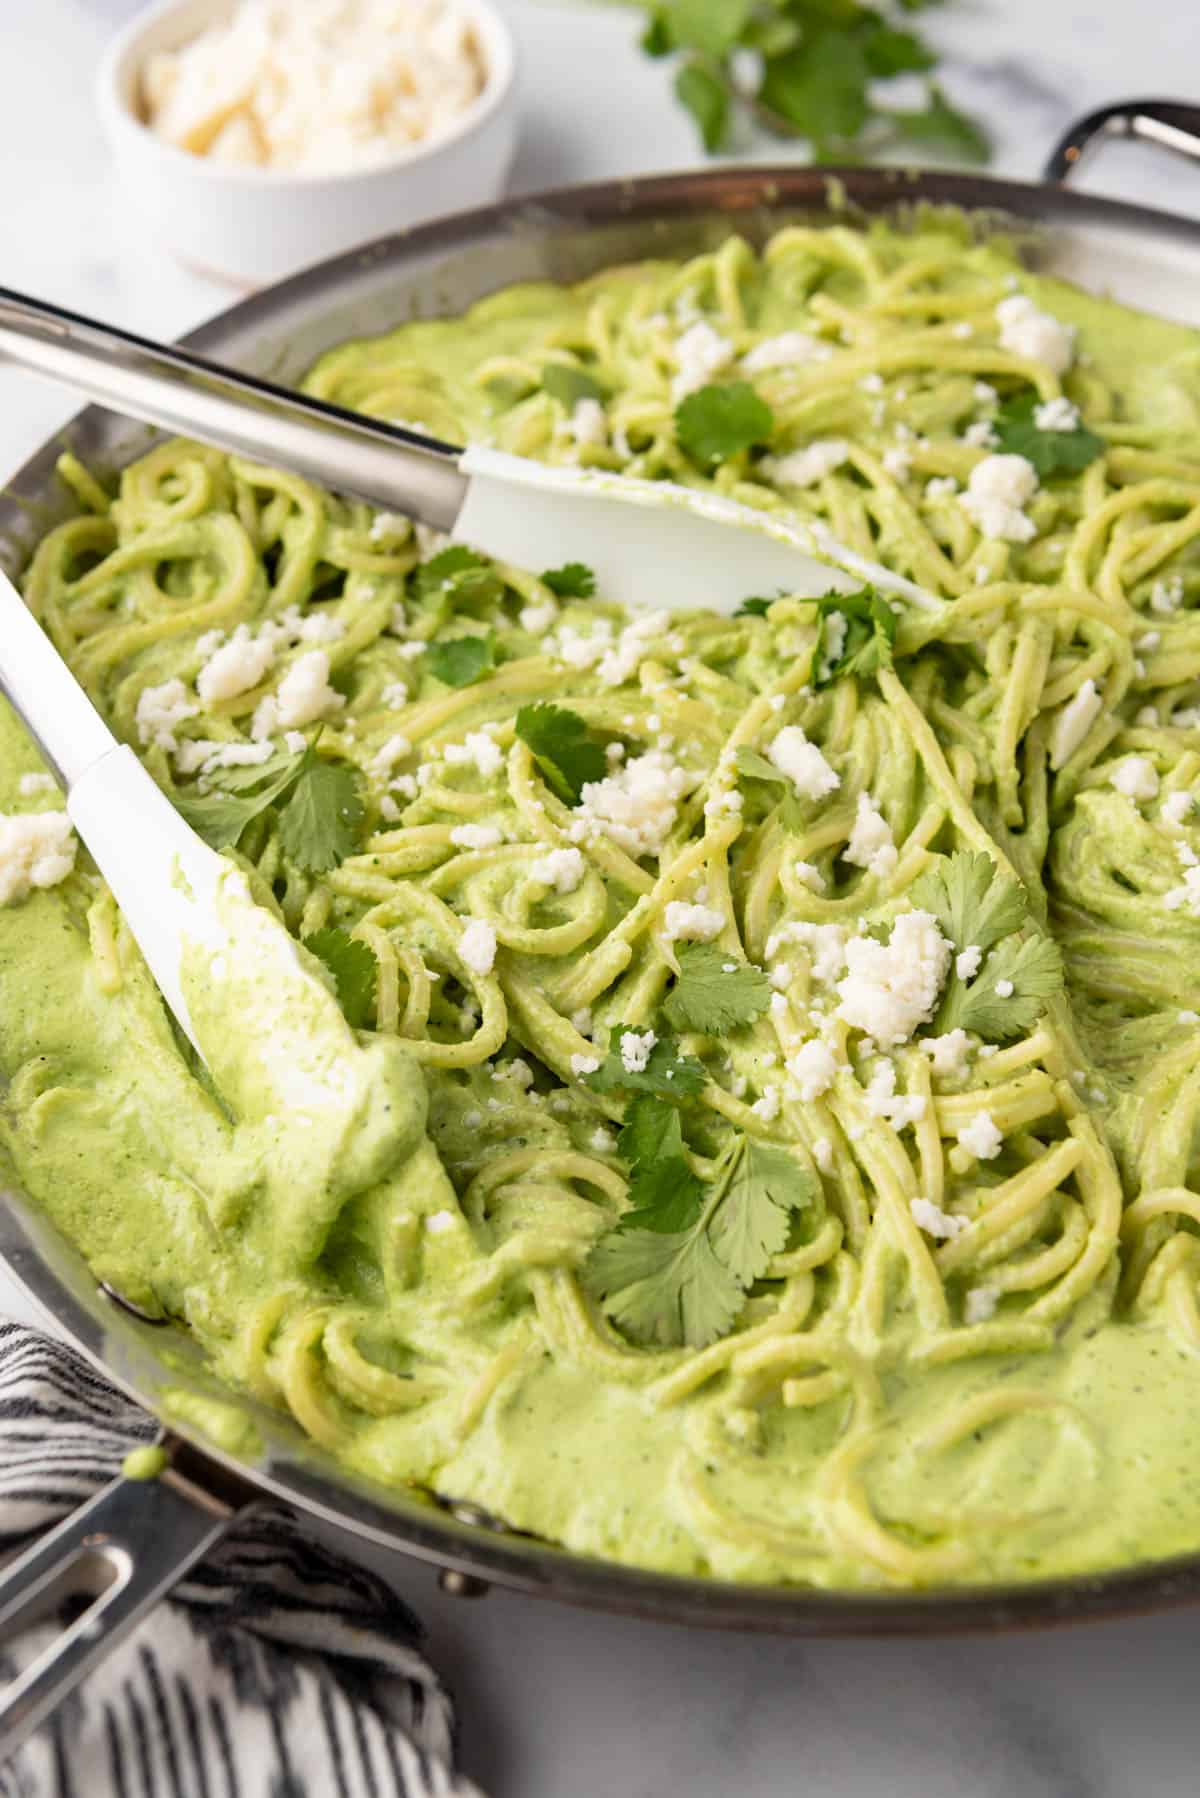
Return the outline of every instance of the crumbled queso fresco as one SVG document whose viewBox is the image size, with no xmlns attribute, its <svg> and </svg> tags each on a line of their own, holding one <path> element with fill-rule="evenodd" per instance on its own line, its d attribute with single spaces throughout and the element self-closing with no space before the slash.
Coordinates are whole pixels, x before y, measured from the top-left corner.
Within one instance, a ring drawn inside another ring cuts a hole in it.
<svg viewBox="0 0 1200 1798">
<path fill-rule="evenodd" d="M 220 163 L 316 175 L 375 165 L 444 135 L 478 98 L 486 76 L 471 11 L 453 0 L 241 0 L 230 18 L 215 24 L 181 48 L 151 55 L 142 72 L 142 97 L 146 120 L 157 135 L 179 148 Z"/>
</svg>

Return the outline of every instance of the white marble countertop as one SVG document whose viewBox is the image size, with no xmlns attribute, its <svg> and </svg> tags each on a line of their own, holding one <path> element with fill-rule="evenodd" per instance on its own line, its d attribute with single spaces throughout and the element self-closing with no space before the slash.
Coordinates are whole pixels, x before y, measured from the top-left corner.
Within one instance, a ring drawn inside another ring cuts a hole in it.
<svg viewBox="0 0 1200 1798">
<path fill-rule="evenodd" d="M 943 1643 L 779 1641 L 712 1635 L 577 1613 L 500 1594 L 474 1604 L 441 1596 L 428 1572 L 391 1562 L 387 1571 L 429 1620 L 435 1655 L 463 1701 L 465 1764 L 493 1798 L 796 1798 L 811 1791 L 837 1798 L 1165 1798 L 1196 1792 L 1197 1712 L 1189 1670 L 1200 1621 L 1193 1612 L 1091 1629 Z M 0 117 L 0 281 L 168 338 L 225 305 L 225 292 L 171 265 L 123 215 L 91 106 L 91 77 L 102 41 L 134 8 L 130 0 L 0 0 L 0 60 L 6 91 Z M 1069 118 L 1123 95 L 1199 97 L 1195 0 L 960 0 L 926 20 L 950 57 L 945 84 L 957 99 L 983 112 L 995 135 L 997 172 L 1030 177 Z M 527 118 L 513 185 L 517 189 L 698 161 L 690 126 L 664 102 L 665 73 L 635 54 L 631 18 L 597 9 L 508 0 L 525 56 Z M 1085 185 L 1200 216 L 1200 170 L 1131 149 L 1109 150 Z M 73 409 L 23 376 L 0 372 L 0 476 L 8 472 Z M 0 1277 L 0 1311 L 24 1311 L 20 1296 Z"/>
</svg>

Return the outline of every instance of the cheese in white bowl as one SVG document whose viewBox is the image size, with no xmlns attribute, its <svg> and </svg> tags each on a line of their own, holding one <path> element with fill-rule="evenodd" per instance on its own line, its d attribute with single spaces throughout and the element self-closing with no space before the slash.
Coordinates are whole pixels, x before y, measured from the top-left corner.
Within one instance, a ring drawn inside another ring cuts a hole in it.
<svg viewBox="0 0 1200 1798">
<path fill-rule="evenodd" d="M 479 97 L 486 80 L 485 63 L 471 14 L 455 0 L 244 0 L 228 22 L 213 26 L 179 49 L 150 55 L 142 69 L 141 95 L 146 121 L 158 136 L 179 148 L 221 163 L 314 176 L 376 166 L 445 135 Z"/>
</svg>

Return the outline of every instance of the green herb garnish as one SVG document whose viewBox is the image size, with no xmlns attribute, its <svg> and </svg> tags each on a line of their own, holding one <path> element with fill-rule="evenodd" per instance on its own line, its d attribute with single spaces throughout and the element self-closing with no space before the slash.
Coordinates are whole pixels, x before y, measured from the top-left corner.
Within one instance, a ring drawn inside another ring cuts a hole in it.
<svg viewBox="0 0 1200 1798">
<path fill-rule="evenodd" d="M 733 961 L 729 953 L 711 944 L 688 943 L 677 946 L 679 978 L 663 1005 L 663 1014 L 675 1030 L 718 1035 L 753 1022 L 768 1009 L 770 985 L 762 970 L 749 964 Z"/>
<path fill-rule="evenodd" d="M 580 562 L 571 562 L 558 569 L 546 571 L 541 577 L 542 582 L 559 598 L 588 598 L 594 595 L 596 588 L 596 576 L 590 568 Z"/>
<path fill-rule="evenodd" d="M 814 655 L 813 679 L 818 688 L 849 674 L 864 678 L 892 665 L 897 619 L 889 603 L 870 585 L 854 593 L 826 595 L 817 601 L 821 616 L 821 629 Z M 832 620 L 838 617 L 845 621 L 844 637 L 836 645 L 832 637 Z"/>
<path fill-rule="evenodd" d="M 997 448 L 1006 453 L 1021 455 L 1031 463 L 1040 478 L 1045 479 L 1057 474 L 1077 474 L 1103 454 L 1107 446 L 1104 440 L 1080 423 L 1072 430 L 1046 430 L 1037 425 L 1035 415 L 1041 403 L 1039 396 L 1032 390 L 1005 400 L 994 418 Z"/>
<path fill-rule="evenodd" d="M 353 852 L 359 840 L 364 813 L 357 776 L 349 765 L 319 758 L 311 745 L 304 753 L 303 764 L 290 796 L 279 815 L 280 844 L 286 857 L 304 873 L 323 873 L 335 868 Z"/>
<path fill-rule="evenodd" d="M 748 382 L 734 382 L 724 385 L 708 385 L 687 396 L 678 407 L 675 414 L 677 439 L 682 449 L 703 469 L 712 469 L 746 449 L 769 440 L 774 429 L 774 416 L 770 407 Z"/>
<path fill-rule="evenodd" d="M 319 959 L 333 976 L 340 1005 L 348 1023 L 354 1028 L 366 1028 L 374 1014 L 377 994 L 378 966 L 374 955 L 368 946 L 338 927 L 330 926 L 302 939 L 303 947 Z"/>
<path fill-rule="evenodd" d="M 977 972 L 968 982 L 952 968 L 930 1033 L 941 1034 L 959 1027 L 992 1041 L 1003 1041 L 1031 1030 L 1044 1010 L 1046 1001 L 1063 988 L 1062 956 L 1055 942 L 1035 931 L 1027 894 L 1015 878 L 999 870 L 986 852 L 958 851 L 946 862 L 927 870 L 913 884 L 909 892 L 914 907 L 930 912 L 957 952 L 976 946 L 984 954 Z M 1010 982 L 1013 990 L 1003 997 L 995 987 Z"/>
<path fill-rule="evenodd" d="M 216 850 L 236 845 L 248 824 L 272 806 L 280 806 L 278 820 L 280 843 L 285 855 L 301 872 L 328 872 L 354 851 L 358 842 L 364 813 L 356 774 L 350 766 L 319 757 L 315 742 L 296 755 L 276 755 L 260 765 L 216 771 L 211 778 L 211 792 L 173 795 L 182 817 Z"/>
<path fill-rule="evenodd" d="M 471 684 L 495 669 L 495 644 L 490 632 L 482 635 L 468 635 L 431 645 L 427 653 L 428 665 L 433 675 L 444 684 L 454 688 L 461 688 Z"/>
<path fill-rule="evenodd" d="M 656 1094 L 662 1097 L 679 1098 L 693 1096 L 703 1089 L 706 1077 L 703 1065 L 696 1059 L 680 1055 L 673 1039 L 660 1036 L 650 1053 L 644 1068 L 634 1071 L 625 1066 L 620 1050 L 627 1036 L 644 1034 L 623 1029 L 618 1032 L 599 1069 L 587 1076 L 587 1082 L 596 1092 L 625 1091 Z"/>
<path fill-rule="evenodd" d="M 413 578 L 413 593 L 418 602 L 427 603 L 437 600 L 458 605 L 489 603 L 499 598 L 503 591 L 503 584 L 486 558 L 466 546 L 451 545 L 417 569 Z"/>
<path fill-rule="evenodd" d="M 873 6 L 858 0 L 652 0 L 641 45 L 649 56 L 678 58 L 674 81 L 676 96 L 695 121 L 707 151 L 727 147 L 735 111 L 742 110 L 777 135 L 807 139 L 815 160 L 861 160 L 892 145 L 916 145 L 964 162 L 987 161 L 990 145 L 979 126 L 952 106 L 930 76 L 939 61 L 935 51 L 904 17 L 919 11 L 928 0 L 898 0 L 898 4 Z M 881 100 L 874 83 L 902 73 L 926 77 L 924 106 L 910 109 L 891 107 Z"/>
<path fill-rule="evenodd" d="M 663 1120 L 648 1110 L 654 1100 L 638 1100 L 621 1137 L 622 1152 L 632 1161 L 631 1195 L 635 1205 L 593 1250 L 584 1270 L 584 1281 L 616 1324 L 635 1342 L 702 1347 L 726 1333 L 735 1321 L 749 1287 L 766 1273 L 771 1259 L 787 1242 L 791 1214 L 817 1202 L 818 1188 L 812 1172 L 787 1150 L 763 1145 L 739 1133 L 719 1158 L 711 1181 L 703 1184 L 692 1172 L 684 1154 L 678 1121 Z"/>
<path fill-rule="evenodd" d="M 544 701 L 518 710 L 515 725 L 516 734 L 531 750 L 536 764 L 550 788 L 566 804 L 574 806 L 579 803 L 584 785 L 605 779 L 607 760 L 602 744 L 592 736 L 584 720 L 573 711 Z"/>
</svg>

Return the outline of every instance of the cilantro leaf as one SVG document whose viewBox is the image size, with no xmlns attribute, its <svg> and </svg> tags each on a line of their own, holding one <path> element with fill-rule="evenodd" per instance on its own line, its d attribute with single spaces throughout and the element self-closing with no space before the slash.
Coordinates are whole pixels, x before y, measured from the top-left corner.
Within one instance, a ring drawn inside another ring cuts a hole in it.
<svg viewBox="0 0 1200 1798">
<path fill-rule="evenodd" d="M 618 1141 L 619 1151 L 632 1168 L 629 1195 L 631 1209 L 623 1215 L 619 1227 L 623 1230 L 642 1227 L 662 1233 L 689 1228 L 699 1214 L 704 1195 L 703 1187 L 684 1156 L 679 1109 L 649 1094 L 637 1096 L 630 1105 Z"/>
<path fill-rule="evenodd" d="M 664 1015 L 675 1030 L 718 1035 L 752 1022 L 767 1010 L 771 990 L 765 973 L 749 963 L 731 963 L 730 955 L 713 944 L 689 943 L 678 946 L 679 978 L 663 1006 Z"/>
<path fill-rule="evenodd" d="M 1041 402 L 1035 392 L 1029 391 L 1006 400 L 999 409 L 994 422 L 998 447 L 1006 453 L 1019 454 L 1028 460 L 1042 479 L 1061 473 L 1078 473 L 1103 454 L 1107 446 L 1104 440 L 1081 424 L 1068 431 L 1040 429 L 1034 416 Z"/>
<path fill-rule="evenodd" d="M 542 385 L 545 392 L 562 404 L 570 414 L 581 400 L 591 399 L 603 402 L 607 397 L 605 389 L 586 371 L 574 365 L 555 362 L 545 364 L 542 373 Z"/>
<path fill-rule="evenodd" d="M 944 936 L 960 951 L 974 945 L 986 951 L 1002 938 L 1021 928 L 1029 916 L 1028 899 L 1018 881 L 1001 871 L 986 852 L 957 851 L 950 859 L 926 869 L 909 888 L 913 907 L 933 913 Z"/>
<path fill-rule="evenodd" d="M 264 764 L 218 771 L 212 778 L 213 792 L 175 794 L 175 806 L 211 847 L 221 849 L 236 845 L 248 823 L 283 800 L 278 819 L 281 848 L 290 861 L 304 872 L 322 872 L 336 866 L 356 848 L 364 813 L 356 775 L 350 766 L 321 759 L 313 742 L 295 756 L 274 756 Z"/>
<path fill-rule="evenodd" d="M 703 1347 L 727 1333 L 741 1308 L 744 1290 L 735 1276 L 717 1258 L 702 1220 L 682 1231 L 664 1233 L 644 1229 L 614 1230 L 597 1244 L 584 1267 L 585 1287 L 601 1300 L 608 1316 L 634 1343 Z"/>
<path fill-rule="evenodd" d="M 260 762 L 220 768 L 205 778 L 211 786 L 218 786 L 221 790 L 230 794 L 248 795 L 259 790 L 266 783 L 276 783 L 278 775 L 286 774 L 293 778 L 298 771 L 304 752 L 275 751 L 271 756 Z"/>
<path fill-rule="evenodd" d="M 675 45 L 695 50 L 710 58 L 722 58 L 739 42 L 754 9 L 752 0 L 668 0 L 669 31 Z"/>
<path fill-rule="evenodd" d="M 938 1012 L 937 1028 L 940 1033 L 962 1027 L 992 1041 L 1001 1041 L 1021 1035 L 1032 1029 L 1045 1009 L 1045 1002 L 1062 988 L 1064 977 L 1062 958 L 1058 947 L 1049 937 L 1007 937 L 985 958 L 978 974 L 969 987 L 955 977 Z M 998 983 L 1008 981 L 1014 990 L 1005 998 L 995 991 Z"/>
<path fill-rule="evenodd" d="M 465 603 L 481 603 L 498 598 L 504 589 L 489 561 L 464 545 L 451 545 L 416 570 L 413 589 L 415 599 L 425 603 L 435 601 Z"/>
<path fill-rule="evenodd" d="M 732 616 L 737 617 L 765 617 L 774 601 L 763 597 L 751 597 L 742 601 Z"/>
<path fill-rule="evenodd" d="M 759 752 L 747 745 L 739 745 L 734 754 L 734 763 L 738 772 L 745 777 L 758 780 L 775 785 L 789 785 L 788 779 L 778 768 Z"/>
<path fill-rule="evenodd" d="M 679 57 L 674 79 L 677 100 L 695 119 L 707 150 L 721 149 L 727 141 L 735 107 L 783 136 L 808 138 L 816 161 L 838 157 L 863 158 L 896 142 L 923 146 L 965 161 L 987 160 L 987 137 L 969 118 L 957 111 L 930 80 L 925 83 L 925 105 L 909 110 L 887 108 L 872 84 L 899 74 L 928 75 L 939 63 L 936 48 L 893 15 L 915 15 L 937 0 L 895 0 L 890 7 L 859 0 L 641 0 L 648 19 L 641 46 L 650 57 Z"/>
<path fill-rule="evenodd" d="M 644 53 L 653 58 L 659 58 L 669 55 L 676 47 L 668 20 L 662 12 L 657 11 L 652 13 L 640 41 L 640 47 Z"/>
<path fill-rule="evenodd" d="M 531 749 L 535 761 L 547 784 L 564 803 L 574 806 L 579 803 L 584 785 L 604 780 L 607 770 L 607 760 L 603 747 L 591 734 L 584 720 L 576 713 L 548 702 L 540 702 L 519 709 L 515 723 L 516 735 Z"/>
<path fill-rule="evenodd" d="M 357 848 L 364 814 L 357 776 L 350 765 L 319 758 L 312 744 L 305 750 L 291 794 L 279 815 L 279 838 L 284 854 L 301 872 L 322 873 L 337 866 Z"/>
<path fill-rule="evenodd" d="M 295 783 L 303 754 L 283 758 L 278 756 L 263 764 L 221 771 L 213 776 L 210 792 L 176 792 L 173 796 L 176 809 L 210 847 L 219 850 L 236 845 L 248 824 L 277 801 Z"/>
<path fill-rule="evenodd" d="M 901 73 L 923 72 L 935 66 L 938 58 L 916 34 L 890 25 L 877 15 L 870 18 L 862 37 L 863 54 L 871 75 L 878 78 L 887 78 Z"/>
<path fill-rule="evenodd" d="M 734 755 L 735 766 L 743 779 L 757 780 L 764 784 L 785 789 L 774 810 L 784 830 L 794 834 L 805 828 L 805 812 L 792 782 L 764 756 L 747 745 L 740 745 Z"/>
<path fill-rule="evenodd" d="M 844 30 L 833 26 L 809 31 L 795 48 L 766 62 L 757 100 L 784 124 L 810 140 L 819 158 L 859 135 L 870 115 L 868 84 L 872 74 L 863 44 Z"/>
<path fill-rule="evenodd" d="M 644 1069 L 632 1072 L 625 1067 L 620 1050 L 626 1036 L 635 1033 L 623 1028 L 617 1033 L 618 1040 L 610 1046 L 600 1068 L 587 1076 L 587 1082 L 594 1090 L 602 1092 L 618 1090 L 656 1094 L 663 1097 L 678 1098 L 693 1096 L 703 1089 L 706 1077 L 703 1065 L 696 1059 L 679 1055 L 675 1042 L 669 1037 L 660 1038 L 652 1049 Z"/>
<path fill-rule="evenodd" d="M 494 640 L 490 633 L 480 635 L 467 635 L 431 645 L 427 653 L 429 669 L 436 678 L 450 687 L 461 688 L 471 684 L 494 670 L 496 665 Z"/>
<path fill-rule="evenodd" d="M 596 587 L 595 574 L 590 568 L 580 562 L 570 562 L 557 569 L 544 572 L 541 577 L 542 582 L 559 598 L 579 597 L 584 598 L 593 597 Z"/>
<path fill-rule="evenodd" d="M 902 141 L 928 149 L 939 150 L 958 160 L 976 164 L 988 162 L 991 151 L 989 138 L 979 125 L 951 105 L 940 88 L 932 82 L 927 85 L 927 103 L 924 108 L 912 111 L 893 111 L 886 114 L 893 129 Z"/>
<path fill-rule="evenodd" d="M 348 1023 L 354 1028 L 366 1028 L 374 1014 L 378 981 L 378 963 L 368 946 L 338 927 L 329 926 L 302 939 L 303 947 L 323 962 L 334 977 L 338 1000 Z"/>
<path fill-rule="evenodd" d="M 622 1150 L 636 1155 L 633 1190 L 656 1195 L 652 1204 L 643 1199 L 593 1251 L 584 1269 L 585 1283 L 617 1325 L 634 1341 L 704 1346 L 728 1331 L 741 1308 L 745 1290 L 766 1272 L 771 1259 L 787 1242 L 790 1212 L 815 1204 L 820 1194 L 814 1176 L 788 1152 L 737 1135 L 719 1160 L 712 1183 L 695 1182 L 684 1160 L 677 1116 L 673 1128 L 645 1109 L 652 1101 L 638 1100 L 622 1136 Z"/>
<path fill-rule="evenodd" d="M 985 952 L 981 966 L 969 983 L 952 970 L 931 1029 L 937 1035 L 960 1027 L 993 1041 L 1003 1041 L 1031 1029 L 1046 1006 L 1044 1002 L 1063 987 L 1062 955 L 1051 939 L 1028 931 L 1031 918 L 1028 897 L 1018 880 L 998 869 L 986 853 L 959 851 L 944 864 L 926 870 L 913 884 L 909 894 L 915 907 L 933 913 L 944 936 L 960 951 L 973 946 Z M 996 992 L 997 982 L 1011 982 L 1014 991 L 1006 998 Z"/>
<path fill-rule="evenodd" d="M 697 123 L 704 148 L 711 153 L 722 147 L 728 132 L 730 112 L 730 97 L 728 87 L 711 68 L 700 60 L 690 60 L 682 65 L 676 73 L 674 84 L 676 97 Z"/>
<path fill-rule="evenodd" d="M 746 1287 L 763 1275 L 772 1256 L 783 1250 L 790 1229 L 790 1212 L 809 1206 L 819 1197 L 815 1177 L 788 1152 L 741 1136 L 736 1140 L 721 1202 L 713 1212 L 709 1235 L 717 1258 Z"/>
<path fill-rule="evenodd" d="M 748 382 L 735 382 L 724 385 L 708 385 L 685 397 L 675 412 L 677 438 L 681 447 L 703 468 L 711 469 L 754 445 L 768 440 L 774 429 L 774 416 L 770 407 Z"/>
<path fill-rule="evenodd" d="M 814 684 L 819 687 L 850 674 L 864 679 L 892 665 L 897 619 L 889 603 L 870 585 L 850 594 L 829 594 L 816 601 L 820 611 L 822 628 L 814 656 Z M 844 622 L 844 636 L 833 621 L 840 617 Z M 836 641 L 833 634 L 836 627 L 839 635 Z"/>
</svg>

